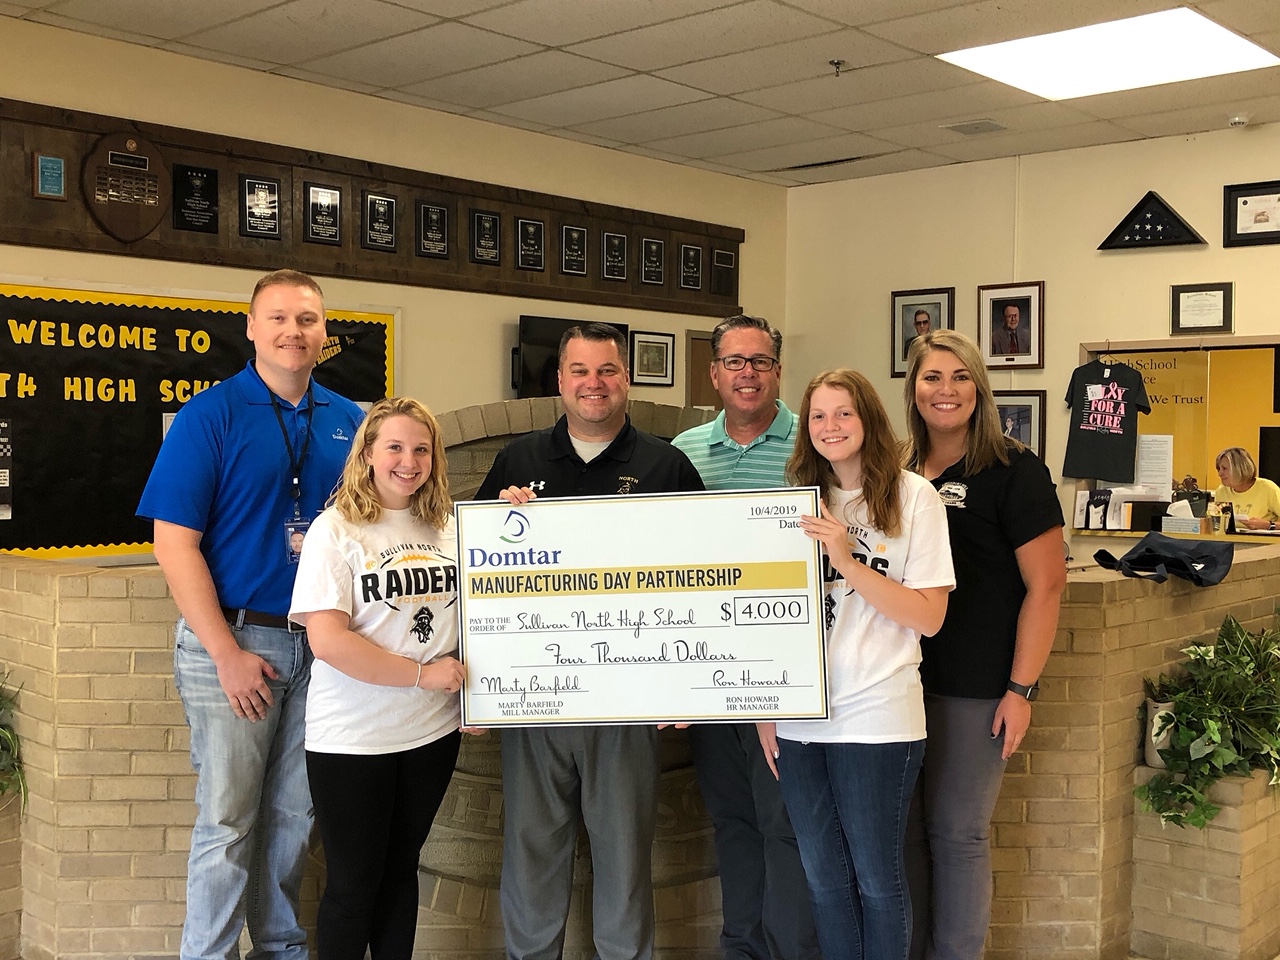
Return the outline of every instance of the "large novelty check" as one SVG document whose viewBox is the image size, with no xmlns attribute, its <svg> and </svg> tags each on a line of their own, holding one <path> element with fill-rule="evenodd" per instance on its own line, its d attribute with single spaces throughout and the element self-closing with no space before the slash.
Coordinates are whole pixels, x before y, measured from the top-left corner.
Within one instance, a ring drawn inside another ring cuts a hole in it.
<svg viewBox="0 0 1280 960">
<path fill-rule="evenodd" d="M 827 717 L 820 548 L 799 529 L 799 516 L 817 514 L 817 490 L 799 489 L 537 500 L 517 507 L 500 501 L 456 504 L 459 543 L 461 650 L 468 675 L 462 701 L 464 724 L 481 726 L 777 720 Z"/>
</svg>

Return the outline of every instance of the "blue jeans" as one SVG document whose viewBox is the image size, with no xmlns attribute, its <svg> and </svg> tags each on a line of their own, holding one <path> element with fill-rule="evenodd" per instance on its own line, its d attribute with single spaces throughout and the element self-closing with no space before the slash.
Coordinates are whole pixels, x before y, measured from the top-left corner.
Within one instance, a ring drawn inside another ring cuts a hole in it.
<svg viewBox="0 0 1280 960">
<path fill-rule="evenodd" d="M 186 915 L 180 953 L 182 960 L 239 960 L 238 938 L 247 919 L 252 944 L 251 959 L 307 960 L 306 936 L 298 920 L 299 891 L 313 819 L 304 755 L 305 709 L 312 655 L 304 634 L 292 634 L 283 629 L 245 625 L 232 631 L 241 647 L 263 657 L 279 674 L 269 682 L 274 701 L 266 719 L 254 722 L 236 717 L 221 687 L 211 658 L 184 620 L 179 620 L 175 636 L 175 681 L 191 732 L 191 761 L 197 775 L 196 795 L 197 815 L 192 834 L 188 870 Z"/>
<path fill-rule="evenodd" d="M 924 740 L 900 743 L 826 743 L 779 740 L 779 768 L 783 795 L 797 839 L 807 878 L 823 960 L 905 960 L 908 954 L 912 922 L 903 851 L 907 812 L 924 753 Z"/>
</svg>

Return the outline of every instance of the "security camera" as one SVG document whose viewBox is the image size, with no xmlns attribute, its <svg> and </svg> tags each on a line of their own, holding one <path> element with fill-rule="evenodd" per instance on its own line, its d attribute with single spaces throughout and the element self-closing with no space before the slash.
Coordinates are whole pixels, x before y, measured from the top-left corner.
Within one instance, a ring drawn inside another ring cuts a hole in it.
<svg viewBox="0 0 1280 960">
<path fill-rule="evenodd" d="M 1250 117 L 1248 114 L 1235 114 L 1228 118 L 1229 127 L 1234 128 L 1243 128 L 1249 125 Z"/>
</svg>

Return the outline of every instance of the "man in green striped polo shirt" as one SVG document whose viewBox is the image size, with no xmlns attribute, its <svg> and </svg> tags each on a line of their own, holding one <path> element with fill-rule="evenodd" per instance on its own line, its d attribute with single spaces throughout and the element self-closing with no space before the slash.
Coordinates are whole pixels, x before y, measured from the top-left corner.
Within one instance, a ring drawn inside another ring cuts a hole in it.
<svg viewBox="0 0 1280 960">
<path fill-rule="evenodd" d="M 689 731 L 700 788 L 713 824 L 722 895 L 723 926 L 720 941 L 726 960 L 820 960 L 804 873 L 777 781 L 767 767 L 753 724 L 696 724 Z M 779 400 L 781 334 L 762 318 L 739 315 L 722 320 L 712 332 L 710 377 L 725 407 L 716 420 L 681 433 L 672 443 L 694 463 L 708 491 L 785 486 L 785 465 L 793 450 L 797 429 L 797 416 Z"/>
</svg>

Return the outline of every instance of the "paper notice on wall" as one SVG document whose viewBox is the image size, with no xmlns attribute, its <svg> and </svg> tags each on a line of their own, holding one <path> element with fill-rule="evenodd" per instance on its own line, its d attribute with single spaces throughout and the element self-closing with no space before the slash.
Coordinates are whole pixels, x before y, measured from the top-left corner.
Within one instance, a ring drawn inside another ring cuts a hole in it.
<svg viewBox="0 0 1280 960">
<path fill-rule="evenodd" d="M 0 521 L 12 520 L 12 437 L 11 420 L 7 419 L 0 419 Z"/>
<path fill-rule="evenodd" d="M 1137 460 L 1135 481 L 1138 486 L 1149 488 L 1149 492 L 1160 497 L 1167 498 L 1173 481 L 1173 436 L 1169 434 L 1154 434 L 1138 436 Z"/>
</svg>

